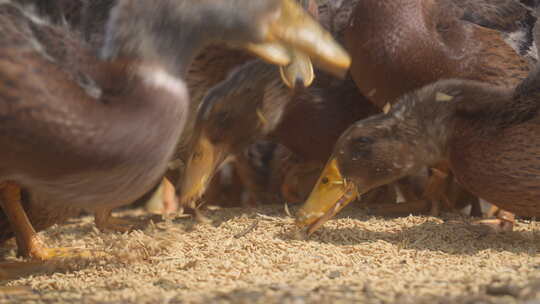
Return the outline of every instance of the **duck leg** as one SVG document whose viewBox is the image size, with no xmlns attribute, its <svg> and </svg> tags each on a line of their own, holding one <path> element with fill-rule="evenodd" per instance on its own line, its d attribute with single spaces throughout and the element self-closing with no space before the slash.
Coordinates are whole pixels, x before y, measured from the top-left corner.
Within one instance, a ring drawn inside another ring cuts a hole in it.
<svg viewBox="0 0 540 304">
<path fill-rule="evenodd" d="M 505 232 L 512 231 L 515 221 L 515 215 L 496 206 L 492 206 L 486 215 L 489 216 L 495 216 L 495 219 L 487 219 L 479 220 L 472 223 L 477 224 L 488 226 L 496 232 Z"/>
<path fill-rule="evenodd" d="M 43 260 L 47 258 L 48 253 L 44 248 L 43 244 L 30 222 L 21 204 L 21 189 L 17 184 L 10 182 L 5 182 L 0 185 L 1 205 L 15 233 L 19 255 L 26 257 L 30 257 Z"/>
<path fill-rule="evenodd" d="M 0 186 L 1 205 L 10 223 L 15 234 L 19 256 L 28 257 L 39 260 L 48 260 L 57 257 L 67 257 L 72 255 L 72 251 L 77 250 L 73 248 L 47 248 L 35 231 L 28 218 L 21 204 L 21 189 L 16 183 L 10 182 L 3 182 Z"/>
<path fill-rule="evenodd" d="M 12 279 L 27 274 L 42 271 L 45 265 L 43 261 L 49 261 L 55 258 L 87 258 L 99 256 L 99 253 L 75 248 L 47 248 L 32 226 L 21 204 L 21 190 L 20 186 L 12 182 L 4 182 L 0 184 L 0 204 L 7 217 L 10 224 L 15 234 L 18 250 L 20 256 L 32 258 L 35 261 L 23 262 L 6 262 L 0 263 L 0 279 Z"/>
<path fill-rule="evenodd" d="M 440 166 L 431 168 L 431 176 L 429 177 L 427 185 L 424 192 L 423 197 L 431 202 L 430 216 L 439 216 L 443 207 L 447 210 L 451 210 L 454 209 L 453 203 L 449 201 L 448 197 L 445 194 L 448 188 L 449 174 L 449 169 L 445 165 Z"/>
<path fill-rule="evenodd" d="M 163 191 L 162 195 L 163 201 L 163 214 L 166 215 L 174 213 L 178 211 L 179 207 L 178 199 L 177 198 L 176 194 L 176 190 L 173 184 L 166 178 L 164 178 L 162 183 L 163 183 Z"/>
</svg>

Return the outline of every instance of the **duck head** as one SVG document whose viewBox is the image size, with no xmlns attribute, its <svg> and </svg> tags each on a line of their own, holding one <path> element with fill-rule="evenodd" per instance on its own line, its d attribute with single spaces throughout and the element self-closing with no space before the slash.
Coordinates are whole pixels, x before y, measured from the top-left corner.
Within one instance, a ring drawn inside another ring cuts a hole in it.
<svg viewBox="0 0 540 304">
<path fill-rule="evenodd" d="M 290 91 L 279 79 L 279 72 L 277 68 L 260 61 L 253 61 L 233 71 L 227 79 L 210 90 L 201 103 L 195 124 L 197 127 L 191 143 L 191 154 L 188 159 L 181 181 L 181 200 L 182 204 L 193 203 L 204 194 L 208 185 L 215 173 L 224 162 L 228 156 L 243 152 L 247 145 L 257 138 L 269 133 L 279 122 L 285 107 L 291 98 Z"/>
</svg>

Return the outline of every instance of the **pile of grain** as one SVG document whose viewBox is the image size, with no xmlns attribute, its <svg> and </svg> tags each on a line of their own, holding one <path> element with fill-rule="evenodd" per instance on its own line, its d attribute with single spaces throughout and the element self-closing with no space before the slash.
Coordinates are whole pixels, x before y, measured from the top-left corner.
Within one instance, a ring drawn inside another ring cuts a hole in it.
<svg viewBox="0 0 540 304">
<path fill-rule="evenodd" d="M 326 301 L 381 303 L 389 302 L 416 303 L 458 302 L 469 303 L 510 303 L 537 298 L 540 286 L 536 278 L 540 278 L 540 235 L 532 222 L 519 221 L 514 232 L 495 235 L 470 224 L 470 219 L 457 215 L 446 215 L 442 218 L 412 216 L 404 218 L 388 219 L 365 216 L 358 208 L 350 207 L 328 223 L 308 240 L 297 239 L 292 218 L 286 216 L 282 206 L 270 206 L 254 209 L 226 209 L 208 212 L 213 224 L 195 224 L 190 217 L 151 225 L 145 230 L 122 235 L 97 232 L 90 217 L 74 220 L 67 225 L 54 227 L 43 233 L 48 245 L 105 250 L 110 256 L 85 262 L 75 261 L 45 266 L 46 272 L 9 282 L 0 289 L 0 301 L 9 302 L 19 301 L 83 303 L 158 303 L 199 302 L 270 303 L 274 302 L 297 303 Z M 15 251 L 8 248 L 7 255 L 13 258 Z"/>
</svg>

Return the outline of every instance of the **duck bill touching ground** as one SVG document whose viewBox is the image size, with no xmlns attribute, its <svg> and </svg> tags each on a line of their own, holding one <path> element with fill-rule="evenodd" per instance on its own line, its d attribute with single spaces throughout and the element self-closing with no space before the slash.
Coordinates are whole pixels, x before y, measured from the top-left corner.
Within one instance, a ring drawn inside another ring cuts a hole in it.
<svg viewBox="0 0 540 304">
<path fill-rule="evenodd" d="M 347 182 L 339 170 L 337 159 L 332 158 L 323 170 L 315 186 L 307 200 L 298 212 L 296 222 L 298 226 L 302 228 L 307 227 L 307 232 L 308 236 L 314 232 L 351 202 L 361 195 L 354 183 Z"/>
<path fill-rule="evenodd" d="M 224 147 L 214 144 L 203 134 L 197 141 L 194 147 L 182 180 L 182 197 L 181 205 L 186 205 L 191 208 L 195 208 L 196 200 L 193 198 L 198 198 L 202 196 L 206 190 L 214 174 L 219 168 L 229 154 L 229 150 Z"/>
</svg>

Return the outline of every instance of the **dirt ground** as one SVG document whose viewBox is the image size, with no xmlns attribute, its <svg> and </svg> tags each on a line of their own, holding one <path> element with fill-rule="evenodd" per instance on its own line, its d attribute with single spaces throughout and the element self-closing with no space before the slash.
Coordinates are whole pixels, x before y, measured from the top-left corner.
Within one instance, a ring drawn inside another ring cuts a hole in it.
<svg viewBox="0 0 540 304">
<path fill-rule="evenodd" d="M 443 303 L 540 303 L 540 234 L 535 222 L 519 221 L 514 232 L 494 235 L 470 223 L 469 217 L 449 213 L 441 218 L 413 216 L 391 219 L 366 216 L 359 208 L 349 207 L 307 240 L 302 240 L 293 225 L 293 219 L 287 216 L 282 205 L 250 209 L 222 209 L 205 213 L 214 221 L 210 224 L 196 224 L 192 218 L 182 218 L 150 225 L 146 230 L 125 234 L 101 233 L 96 230 L 90 217 L 73 220 L 66 225 L 54 227 L 42 233 L 48 244 L 53 246 L 76 247 L 106 251 L 108 256 L 44 265 L 42 273 L 3 283 L 0 289 L 0 303 L 258 303 Z M 0 253 L 14 261 L 15 247 L 11 244 Z M 138 215 L 143 211 L 127 211 L 131 215 Z"/>
</svg>

